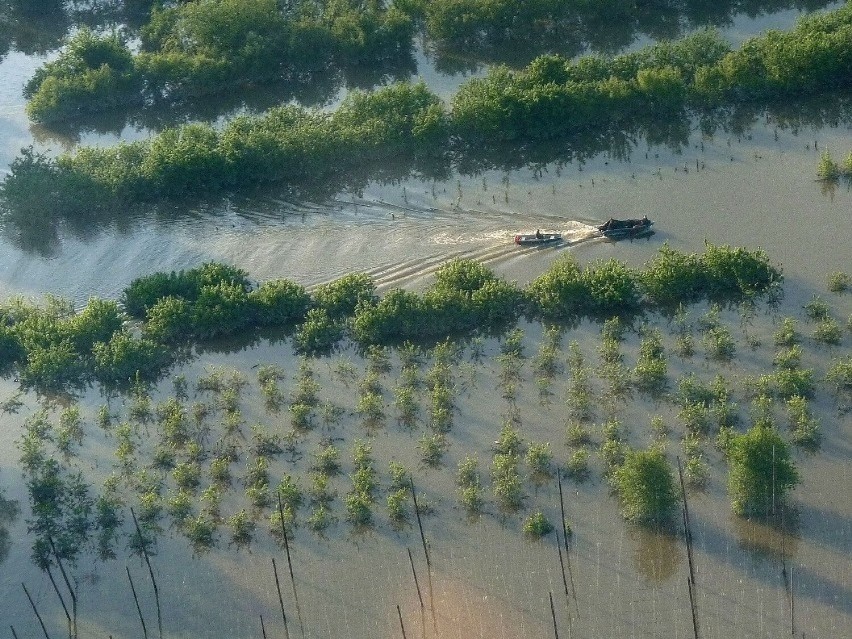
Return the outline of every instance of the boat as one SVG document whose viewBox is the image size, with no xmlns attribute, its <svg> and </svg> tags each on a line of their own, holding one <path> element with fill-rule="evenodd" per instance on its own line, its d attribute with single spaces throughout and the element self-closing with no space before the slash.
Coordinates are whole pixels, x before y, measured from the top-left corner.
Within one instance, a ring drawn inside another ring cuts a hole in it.
<svg viewBox="0 0 852 639">
<path fill-rule="evenodd" d="M 647 218 L 647 215 L 640 219 L 626 219 L 622 220 L 611 218 L 605 223 L 597 227 L 600 232 L 604 237 L 612 239 L 618 239 L 631 238 L 651 232 L 653 222 Z"/>
<path fill-rule="evenodd" d="M 514 243 L 523 246 L 538 246 L 554 244 L 558 243 L 562 241 L 562 236 L 557 233 L 543 233 L 538 232 L 531 234 L 519 234 L 514 236 Z"/>
</svg>

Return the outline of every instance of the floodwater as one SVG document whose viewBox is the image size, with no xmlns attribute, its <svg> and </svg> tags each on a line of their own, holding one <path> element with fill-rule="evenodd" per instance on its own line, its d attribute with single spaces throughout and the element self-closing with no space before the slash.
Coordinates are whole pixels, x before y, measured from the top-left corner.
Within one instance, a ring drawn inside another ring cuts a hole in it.
<svg viewBox="0 0 852 639">
<path fill-rule="evenodd" d="M 539 166 L 454 176 L 444 181 L 406 179 L 317 202 L 291 201 L 264 195 L 115 216 L 98 228 L 80 228 L 67 219 L 33 236 L 6 221 L 0 240 L 0 296 L 62 294 L 81 304 L 91 295 L 114 297 L 136 276 L 217 260 L 239 265 L 259 280 L 284 276 L 311 287 L 351 272 L 369 272 L 383 291 L 396 286 L 420 289 L 449 257 L 477 258 L 507 278 L 529 282 L 566 250 L 583 262 L 614 257 L 639 266 L 666 240 L 677 249 L 700 251 L 706 242 L 762 247 L 785 269 L 787 296 L 776 313 L 761 313 L 744 329 L 732 310 L 722 314 L 738 341 L 735 362 L 724 366 L 705 359 L 700 343 L 694 359 L 682 361 L 673 356 L 671 328 L 660 319 L 672 382 L 690 370 L 707 381 L 719 372 L 730 381 L 744 421 L 749 413 L 744 376 L 772 370 L 774 324 L 779 316 L 797 316 L 804 335 L 811 333 L 800 306 L 815 293 L 825 297 L 841 324 L 852 312 L 852 297 L 827 294 L 826 274 L 849 270 L 852 194 L 843 183 L 830 191 L 814 179 L 817 160 L 825 148 L 841 159 L 852 150 L 851 120 L 824 104 L 801 109 L 802 120 L 792 123 L 781 114 L 759 115 L 740 129 L 703 134 L 697 122 L 676 123 L 685 132 L 674 145 L 638 138 L 625 149 L 572 162 L 553 160 Z M 340 419 L 300 435 L 294 455 L 280 455 L 269 466 L 272 487 L 285 472 L 298 477 L 306 490 L 312 454 L 328 436 L 342 451 L 342 473 L 331 481 L 338 495 L 330 508 L 337 521 L 321 537 L 308 529 L 309 504 L 300 510 L 292 547 L 293 587 L 283 553 L 269 534 L 269 508 L 258 515 L 256 537 L 248 549 L 231 548 L 227 524 L 219 527 L 217 548 L 197 556 L 165 515 L 152 560 L 162 601 L 164 637 L 261 637 L 261 615 L 271 636 L 285 632 L 270 557 L 276 557 L 290 636 L 314 637 L 403 637 L 428 637 L 554 637 L 549 594 L 561 637 L 693 637 L 687 582 L 688 563 L 682 534 L 652 534 L 623 523 L 595 452 L 606 410 L 596 409 L 589 482 L 564 482 L 566 515 L 574 532 L 566 567 L 570 576 L 567 596 L 553 534 L 538 542 L 523 538 L 523 518 L 540 509 L 553 524 L 561 519 L 555 477 L 538 486 L 521 469 L 526 497 L 521 513 L 501 514 L 489 488 L 492 445 L 507 414 L 517 408 L 522 436 L 529 442 L 551 442 L 555 464 L 565 465 L 571 449 L 566 445 L 564 404 L 568 375 L 557 374 L 543 403 L 530 362 L 541 341 L 541 327 L 524 323 L 526 360 L 513 409 L 500 386 L 499 343 L 487 339 L 481 364 L 470 360 L 470 345 L 454 367 L 457 394 L 448 449 L 439 468 L 423 466 L 417 446 L 428 413 L 429 392 L 419 390 L 420 420 L 414 432 L 396 425 L 392 390 L 401 376 L 398 358 L 380 378 L 388 418 L 380 428 L 368 432 L 356 410 L 358 381 L 365 377 L 365 362 L 353 349 L 312 362 L 322 399 L 344 409 Z M 711 470 L 706 490 L 688 495 L 694 536 L 699 637 L 844 637 L 852 626 L 852 482 L 850 476 L 852 422 L 821 383 L 811 406 L 821 421 L 823 444 L 817 454 L 794 453 L 803 479 L 793 496 L 784 528 L 739 519 L 729 513 L 724 462 L 709 440 L 702 445 Z M 25 638 L 41 631 L 20 583 L 25 582 L 53 637 L 65 633 L 65 617 L 49 579 L 30 562 L 28 494 L 15 445 L 5 445 L 0 457 L 0 621 Z M 113 560 L 100 561 L 87 554 L 70 570 L 79 600 L 79 636 L 140 637 L 141 627 L 124 568 L 133 575 L 148 633 L 156 634 L 155 604 L 145 564 L 126 547 L 132 524 L 128 516 Z M 235 484 L 222 498 L 223 518 L 249 505 L 242 490 L 252 423 L 283 436 L 291 430 L 289 414 L 266 412 L 255 375 L 257 364 L 278 363 L 287 373 L 280 387 L 289 398 L 298 364 L 288 340 L 260 340 L 251 344 L 224 344 L 200 353 L 181 370 L 190 382 L 190 402 L 215 403 L 211 394 L 193 394 L 194 382 L 214 365 L 242 371 L 250 383 L 241 397 L 243 455 L 231 466 Z M 10 51 L 0 63 L 0 165 L 9 166 L 21 146 L 71 148 L 76 139 L 29 129 L 19 87 L 51 52 L 46 46 L 35 54 Z M 96 493 L 115 467 L 116 434 L 97 428 L 94 415 L 103 402 L 126 419 L 126 402 L 90 390 L 79 397 L 86 438 L 68 467 L 79 469 Z M 345 519 L 344 498 L 351 486 L 353 444 L 357 438 L 371 443 L 379 482 L 372 529 L 357 532 Z M 408 524 L 398 531 L 389 526 L 385 504 L 391 459 L 405 464 L 434 513 L 422 518 L 432 566 L 428 569 L 410 499 Z M 670 459 L 682 453 L 676 407 L 637 396 L 612 408 L 636 447 L 650 442 L 649 418 L 660 414 L 672 428 L 667 449 Z M 467 455 L 478 456 L 486 499 L 485 514 L 471 522 L 457 500 L 456 465 Z M 657 233 L 644 241 L 605 243 L 596 238 L 592 225 L 611 216 L 644 214 L 655 220 Z M 789 26 L 797 12 L 786 7 L 778 13 L 733 17 L 724 32 L 735 41 L 764 28 Z M 840 346 L 829 349 L 805 340 L 805 363 L 821 379 L 833 358 L 850 354 L 848 330 Z M 568 241 L 558 249 L 516 249 L 510 237 L 537 228 L 562 232 Z M 445 98 L 470 74 L 443 75 L 418 48 L 418 73 Z M 0 421 L 4 442 L 18 441 L 24 420 L 46 400 L 26 395 L 23 408 Z M 82 142 L 104 144 L 147 135 L 150 129 L 119 124 L 117 129 L 80 134 Z M 585 324 L 563 335 L 563 346 L 576 339 L 594 370 L 599 326 Z M 140 426 L 138 468 L 149 466 L 158 428 Z M 223 432 L 222 413 L 213 411 L 203 443 L 209 451 Z M 635 363 L 638 336 L 630 334 L 624 348 L 626 364 Z M 0 379 L 0 401 L 13 396 L 17 383 Z M 167 380 L 154 391 L 155 403 L 173 392 Z M 422 609 L 408 556 L 410 548 L 424 604 Z M 128 505 L 139 504 L 133 487 L 122 486 Z M 636 46 L 645 37 L 638 31 L 621 46 Z M 593 376 L 596 392 L 606 396 L 605 381 Z M 206 471 L 194 505 L 210 481 Z M 785 412 L 775 409 L 782 430 Z M 707 309 L 695 307 L 693 321 Z"/>
</svg>

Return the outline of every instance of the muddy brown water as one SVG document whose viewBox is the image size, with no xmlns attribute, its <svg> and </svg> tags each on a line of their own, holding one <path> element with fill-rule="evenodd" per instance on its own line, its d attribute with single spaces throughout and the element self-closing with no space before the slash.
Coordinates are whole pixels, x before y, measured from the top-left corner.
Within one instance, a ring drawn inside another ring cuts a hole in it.
<svg viewBox="0 0 852 639">
<path fill-rule="evenodd" d="M 723 366 L 706 360 L 696 331 L 696 357 L 682 362 L 670 352 L 674 339 L 665 321 L 651 318 L 663 330 L 671 382 L 691 370 L 707 381 L 719 371 L 732 383 L 744 421 L 750 403 L 742 388 L 744 376 L 772 370 L 774 321 L 785 314 L 799 318 L 803 334 L 811 334 L 800 307 L 816 292 L 828 301 L 841 324 L 852 312 L 852 295 L 832 296 L 825 290 L 826 274 L 850 268 L 852 194 L 844 184 L 829 191 L 813 177 L 820 150 L 829 149 L 840 159 L 852 149 L 849 123 L 787 128 L 761 118 L 743 134 L 701 135 L 694 122 L 688 144 L 676 150 L 638 140 L 626 160 L 602 155 L 583 163 L 453 177 L 449 181 L 378 184 L 322 202 L 291 202 L 268 196 L 229 201 L 173 215 L 148 214 L 82 231 L 60 223 L 54 235 L 23 242 L 7 224 L 0 252 L 0 295 L 58 293 L 82 303 L 91 295 L 116 297 L 132 278 L 156 270 L 187 268 L 211 259 L 235 263 L 255 278 L 288 277 L 311 287 L 356 270 L 371 273 L 383 291 L 395 286 L 422 289 L 441 262 L 456 256 L 481 260 L 505 277 L 527 283 L 567 250 L 583 261 L 614 257 L 639 266 L 665 241 L 680 250 L 701 251 L 705 241 L 763 247 L 785 270 L 787 295 L 777 313 L 760 312 L 746 331 L 762 343 L 751 349 L 735 312 L 722 313 L 738 342 L 735 362 Z M 318 426 L 298 441 L 299 458 L 278 457 L 270 466 L 271 483 L 292 472 L 307 489 L 310 457 L 323 437 L 332 437 L 342 452 L 343 472 L 333 480 L 335 523 L 320 537 L 305 526 L 311 508 L 302 508 L 291 551 L 306 637 L 400 637 L 398 604 L 408 637 L 553 637 L 548 595 L 552 592 L 561 637 L 693 637 L 687 582 L 688 566 L 683 536 L 652 533 L 624 523 L 593 449 L 589 482 L 565 482 L 566 512 L 574 532 L 569 560 L 577 599 L 566 598 L 553 535 L 531 542 L 521 532 L 523 518 L 540 509 L 554 524 L 560 520 L 555 479 L 538 486 L 524 475 L 525 503 L 520 513 L 502 514 L 489 490 L 492 447 L 509 407 L 499 387 L 499 342 L 491 339 L 480 364 L 469 362 L 470 346 L 454 369 L 458 391 L 449 448 L 439 469 L 422 466 L 417 445 L 428 409 L 428 391 L 420 391 L 421 420 L 413 432 L 396 425 L 392 403 L 400 362 L 382 376 L 387 422 L 374 432 L 366 431 L 356 410 L 357 381 L 365 376 L 365 362 L 353 349 L 313 362 L 323 399 L 345 409 L 338 424 Z M 792 493 L 787 530 L 732 516 L 727 499 L 725 463 L 709 441 L 702 446 L 711 470 L 707 490 L 689 494 L 695 541 L 697 613 L 701 638 L 712 637 L 846 636 L 852 626 L 852 480 L 852 424 L 822 383 L 812 404 L 824 434 L 819 453 L 795 452 L 803 483 Z M 229 547 L 227 525 L 219 526 L 217 547 L 195 557 L 186 539 L 164 517 L 153 561 L 162 598 L 165 637 L 259 637 L 261 614 L 270 636 L 284 633 L 270 559 L 277 558 L 291 637 L 302 636 L 283 553 L 270 536 L 267 510 L 258 515 L 255 539 L 248 549 Z M 29 503 L 16 445 L 25 419 L 46 400 L 28 394 L 20 411 L 0 419 L 0 488 L 22 509 L 0 508 L 0 618 L 23 638 L 41 632 L 19 584 L 26 583 L 53 637 L 63 636 L 66 620 L 48 579 L 30 563 Z M 133 574 L 149 633 L 157 634 L 154 601 L 145 566 L 127 549 L 128 517 L 113 560 L 101 562 L 86 554 L 71 571 L 79 592 L 80 636 L 139 637 L 142 631 L 123 569 Z M 284 436 L 290 429 L 288 415 L 267 413 L 255 379 L 256 364 L 279 363 L 288 373 L 280 388 L 290 394 L 298 362 L 288 341 L 263 340 L 251 346 L 225 345 L 200 353 L 181 370 L 191 383 L 215 365 L 242 371 L 250 382 L 241 402 L 246 438 L 252 423 Z M 540 344 L 541 327 L 524 323 L 526 361 L 516 394 L 523 438 L 552 444 L 555 464 L 566 463 L 565 370 L 553 379 L 549 403 L 541 403 L 530 360 Z M 0 160 L 7 167 L 21 146 L 34 142 L 18 90 L 42 59 L 12 52 L 0 64 Z M 93 389 L 77 398 L 85 417 L 85 440 L 73 462 L 96 492 L 115 467 L 116 436 L 95 427 L 95 412 L 106 401 L 117 415 L 127 413 L 124 402 Z M 404 462 L 434 513 L 422 518 L 433 564 L 431 594 L 420 537 L 409 502 L 409 523 L 398 532 L 388 524 L 385 502 L 390 460 Z M 356 531 L 346 522 L 343 501 L 351 485 L 351 452 L 356 438 L 371 443 L 380 485 L 372 530 Z M 648 445 L 650 417 L 660 414 L 671 427 L 667 455 L 682 455 L 676 407 L 636 395 L 613 409 L 635 446 Z M 457 463 L 467 455 L 479 457 L 486 501 L 484 516 L 471 521 L 458 503 L 454 480 Z M 655 220 L 657 233 L 647 240 L 607 244 L 594 237 L 593 224 L 613 215 L 645 215 Z M 568 242 L 555 250 L 518 249 L 510 243 L 515 232 L 538 229 L 562 231 Z M 805 339 L 805 362 L 821 378 L 833 358 L 849 354 L 852 338 L 847 331 L 840 346 L 828 349 Z M 586 323 L 564 334 L 561 362 L 569 339 L 579 341 L 589 366 L 598 367 L 599 326 Z M 248 507 L 241 482 L 247 454 L 232 466 L 235 483 L 222 499 L 223 517 Z M 790 24 L 794 11 L 779 15 L 737 20 L 729 35 L 734 39 L 769 26 Z M 461 80 L 421 67 L 431 86 L 448 97 Z M 599 443 L 606 383 L 592 376 L 599 397 L 592 438 Z M 150 462 L 154 425 L 140 432 L 140 468 Z M 411 550 L 427 608 L 421 610 L 406 550 Z M 635 363 L 638 338 L 631 333 L 624 347 L 626 365 Z M 220 413 L 208 418 L 210 447 L 222 429 Z M 358 379 L 342 382 L 341 361 L 354 365 Z M 0 379 L 0 401 L 13 396 L 17 385 Z M 87 134 L 83 141 L 110 145 L 116 137 Z M 36 136 L 36 146 L 60 148 L 61 141 Z M 155 402 L 172 393 L 166 380 L 154 392 Z M 121 136 L 128 139 L 149 134 L 127 128 Z M 785 435 L 784 412 L 776 408 L 776 417 Z M 123 488 L 129 504 L 137 503 L 132 489 Z M 690 309 L 693 322 L 706 308 Z M 213 401 L 191 392 L 190 401 Z"/>
</svg>

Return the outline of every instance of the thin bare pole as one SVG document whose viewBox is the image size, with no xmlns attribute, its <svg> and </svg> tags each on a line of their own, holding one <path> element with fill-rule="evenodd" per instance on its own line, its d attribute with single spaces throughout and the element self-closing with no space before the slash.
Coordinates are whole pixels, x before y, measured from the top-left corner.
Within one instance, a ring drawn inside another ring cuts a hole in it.
<svg viewBox="0 0 852 639">
<path fill-rule="evenodd" d="M 287 619 L 282 596 L 275 558 L 273 556 L 272 562 L 278 597 L 283 619 L 286 639 L 290 639 Z"/>
<path fill-rule="evenodd" d="M 554 606 L 552 592 L 549 592 L 550 608 L 553 623 L 555 639 L 559 639 L 558 628 L 556 619 Z"/>
<path fill-rule="evenodd" d="M 267 635 L 262 615 L 260 615 L 260 621 L 263 639 L 267 639 Z"/>
<path fill-rule="evenodd" d="M 795 609 L 794 580 L 793 567 L 791 564 L 790 571 L 790 613 L 791 631 L 791 635 L 795 636 Z"/>
<path fill-rule="evenodd" d="M 142 627 L 143 631 L 143 636 L 147 639 L 147 630 L 143 615 L 141 608 L 132 578 L 128 567 L 125 566 L 127 575 L 130 585 L 132 593 Z"/>
<path fill-rule="evenodd" d="M 570 598 L 566 576 L 566 572 L 562 554 L 562 548 L 559 539 L 559 533 L 557 528 L 556 533 L 556 545 L 559 558 L 565 596 L 566 596 L 566 608 L 568 612 L 569 636 L 571 635 L 572 617 L 572 613 L 570 603 Z"/>
<path fill-rule="evenodd" d="M 50 639 L 50 636 L 47 630 L 40 614 L 37 609 L 37 608 L 24 583 L 22 582 L 22 587 L 31 605 L 45 635 L 46 639 Z"/>
<path fill-rule="evenodd" d="M 561 470 L 557 467 L 557 477 L 560 501 L 560 505 L 561 521 L 563 533 L 563 541 L 565 549 L 565 555 L 569 578 L 571 586 L 572 597 L 574 601 L 578 620 L 580 617 L 579 607 L 577 598 L 570 557 L 570 551 L 568 543 L 568 537 L 565 513 L 563 492 L 561 478 Z"/>
<path fill-rule="evenodd" d="M 408 555 L 413 576 L 421 608 L 424 608 L 424 604 L 421 591 L 414 564 L 412 554 L 410 548 L 407 548 Z"/>
<path fill-rule="evenodd" d="M 691 530 L 691 524 L 688 507 L 688 503 L 684 480 L 683 476 L 681 460 L 677 457 L 679 477 L 682 490 L 683 506 L 682 512 L 685 531 L 685 537 L 686 541 L 688 562 L 691 582 L 695 584 L 695 569 L 693 551 L 693 542 Z"/>
<path fill-rule="evenodd" d="M 431 567 L 431 560 L 423 528 L 416 496 L 415 488 L 412 477 L 410 479 L 410 487 L 413 499 L 414 506 L 420 534 L 425 556 L 427 562 L 427 566 Z"/>
<path fill-rule="evenodd" d="M 73 638 L 72 620 L 63 596 L 62 595 L 54 578 L 49 563 L 45 569 L 63 608 L 67 621 L 68 627 L 69 639 Z"/>
<path fill-rule="evenodd" d="M 144 538 L 137 520 L 133 506 L 130 509 L 136 530 L 139 536 L 140 544 L 152 583 L 155 598 L 155 602 L 157 613 L 159 637 L 163 638 L 161 610 L 158 587 L 147 551 Z"/>
<path fill-rule="evenodd" d="M 431 559 L 422 524 L 413 478 L 409 477 L 412 496 L 421 539 L 427 565 L 427 574 L 429 591 L 430 607 L 435 635 L 438 635 L 437 619 L 434 601 L 434 593 L 432 577 Z"/>
<path fill-rule="evenodd" d="M 64 567 L 60 556 L 53 541 L 52 537 L 48 536 L 48 540 L 63 578 L 69 591 L 72 602 L 72 636 L 76 638 L 77 636 L 77 599 L 75 591 L 71 584 Z"/>
<path fill-rule="evenodd" d="M 13 636 L 13 639 L 18 639 L 18 636 L 15 630 L 14 626 L 10 625 L 11 632 Z"/>
<path fill-rule="evenodd" d="M 403 639 L 407 639 L 406 633 L 401 613 L 400 607 L 397 603 L 396 609 L 397 608 L 398 615 Z"/>
<path fill-rule="evenodd" d="M 693 625 L 694 635 L 694 639 L 699 639 L 698 623 L 697 618 L 697 614 L 694 597 L 694 583 L 690 577 L 688 577 L 687 582 L 690 601 L 691 612 Z"/>
<path fill-rule="evenodd" d="M 301 611 L 295 581 L 290 552 L 288 537 L 284 521 L 282 501 L 280 492 L 278 492 L 278 507 L 287 560 L 296 609 L 302 637 L 304 638 L 305 634 Z"/>
</svg>

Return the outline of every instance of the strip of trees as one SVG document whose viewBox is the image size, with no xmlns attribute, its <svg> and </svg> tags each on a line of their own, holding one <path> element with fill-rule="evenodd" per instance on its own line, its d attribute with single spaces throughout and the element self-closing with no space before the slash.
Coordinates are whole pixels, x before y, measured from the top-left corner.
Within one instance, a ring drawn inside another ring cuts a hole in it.
<svg viewBox="0 0 852 639">
<path fill-rule="evenodd" d="M 76 312 L 69 302 L 50 297 L 40 306 L 17 298 L 0 305 L 0 365 L 7 371 L 16 371 L 23 385 L 52 391 L 96 381 L 110 387 L 156 380 L 193 345 L 222 337 L 271 328 L 294 331 L 294 347 L 311 354 L 327 353 L 346 337 L 361 345 L 436 342 L 446 338 L 501 332 L 523 317 L 570 323 L 584 318 L 603 319 L 616 315 L 629 320 L 647 311 L 670 312 L 676 303 L 708 300 L 729 302 L 766 295 L 780 285 L 783 276 L 762 251 L 710 245 L 702 256 L 685 254 L 665 246 L 642 270 L 635 270 L 613 260 L 580 267 L 570 255 L 556 261 L 551 268 L 524 289 L 499 277 L 482 264 L 468 260 L 450 260 L 437 271 L 434 284 L 420 294 L 396 288 L 379 298 L 371 278 L 355 273 L 321 286 L 310 295 L 303 286 L 286 279 L 252 283 L 244 270 L 213 262 L 186 271 L 154 274 L 133 280 L 119 302 L 92 298 L 84 308 Z M 138 320 L 140 329 L 132 329 L 128 319 Z"/>
<path fill-rule="evenodd" d="M 487 77 L 466 82 L 448 107 L 422 84 L 395 84 L 371 93 L 353 92 L 333 114 L 291 106 L 278 107 L 261 116 L 239 116 L 220 129 L 198 123 L 168 130 L 147 140 L 103 148 L 81 147 L 76 153 L 50 158 L 27 149 L 14 162 L 0 189 L 0 198 L 5 209 L 36 220 L 46 214 L 83 215 L 94 211 L 126 208 L 131 203 L 200 196 L 276 183 L 295 190 L 330 184 L 343 189 L 339 175 L 359 175 L 366 179 L 383 177 L 383 158 L 392 157 L 402 175 L 448 173 L 452 164 L 469 169 L 480 165 L 495 146 L 502 145 L 519 152 L 533 144 L 595 131 L 600 135 L 661 117 L 676 119 L 693 110 L 704 112 L 740 105 L 768 103 L 845 88 L 852 77 L 852 4 L 835 11 L 802 19 L 790 33 L 770 31 L 733 51 L 710 31 L 612 58 L 587 56 L 575 61 L 558 56 L 540 56 L 521 72 L 497 67 Z M 126 69 L 133 62 L 112 43 L 81 34 L 97 45 L 98 56 L 114 56 L 116 69 Z M 108 85 L 130 85 L 135 81 L 99 64 L 97 73 L 109 74 Z"/>
</svg>

